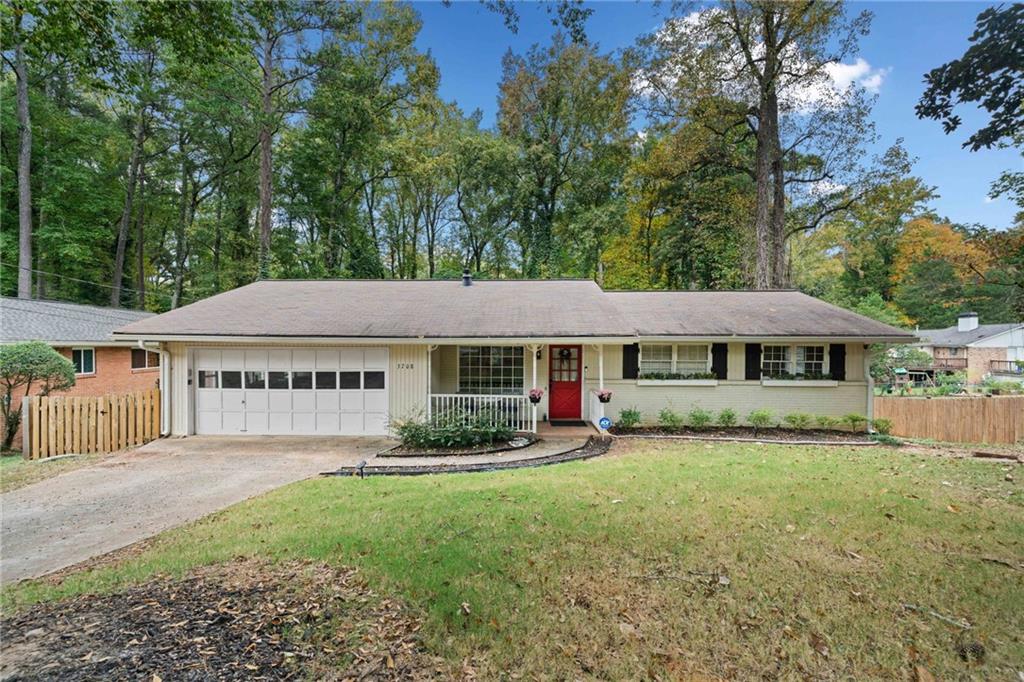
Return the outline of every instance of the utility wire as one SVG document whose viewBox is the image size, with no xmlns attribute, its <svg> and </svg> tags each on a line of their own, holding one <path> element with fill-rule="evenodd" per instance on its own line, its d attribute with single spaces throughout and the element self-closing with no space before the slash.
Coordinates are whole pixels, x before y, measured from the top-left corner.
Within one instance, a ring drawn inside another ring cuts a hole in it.
<svg viewBox="0 0 1024 682">
<path fill-rule="evenodd" d="M 0 261 L 0 265 L 36 273 L 47 274 L 77 282 L 110 289 L 116 289 L 113 285 L 90 281 L 72 277 L 65 274 L 31 268 Z M 173 295 L 157 291 L 144 292 L 147 296 L 151 294 L 155 295 L 164 296 L 173 300 Z M 140 293 L 140 290 L 125 286 L 121 286 L 120 290 L 129 292 Z M 190 303 L 195 301 L 188 299 L 183 296 L 178 301 Z"/>
</svg>

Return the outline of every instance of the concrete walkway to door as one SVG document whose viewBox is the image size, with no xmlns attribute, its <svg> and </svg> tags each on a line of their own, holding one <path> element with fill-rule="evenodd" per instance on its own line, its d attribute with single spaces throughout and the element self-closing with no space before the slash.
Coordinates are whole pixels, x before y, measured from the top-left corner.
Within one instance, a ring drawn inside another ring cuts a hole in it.
<svg viewBox="0 0 1024 682">
<path fill-rule="evenodd" d="M 196 436 L 183 439 L 162 439 L 88 467 L 78 469 L 0 495 L 0 578 L 4 583 L 43 575 L 125 546 L 281 486 L 345 466 L 352 466 L 394 442 L 379 438 L 334 437 Z"/>
</svg>

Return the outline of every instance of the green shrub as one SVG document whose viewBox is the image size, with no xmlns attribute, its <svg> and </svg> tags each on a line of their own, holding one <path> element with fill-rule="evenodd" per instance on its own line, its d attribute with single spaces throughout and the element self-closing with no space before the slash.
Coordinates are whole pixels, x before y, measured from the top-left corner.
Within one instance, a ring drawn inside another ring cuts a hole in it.
<svg viewBox="0 0 1024 682">
<path fill-rule="evenodd" d="M 784 422 L 793 429 L 803 430 L 809 428 L 812 422 L 813 418 L 811 415 L 804 413 L 793 413 L 785 415 Z"/>
<path fill-rule="evenodd" d="M 751 412 L 747 415 L 747 421 L 754 429 L 755 436 L 759 429 L 763 429 L 771 426 L 775 423 L 773 413 L 766 409 L 759 409 Z"/>
<path fill-rule="evenodd" d="M 621 410 L 619 414 L 618 425 L 623 428 L 631 428 L 640 424 L 641 420 L 641 412 L 635 407 L 629 407 Z"/>
<path fill-rule="evenodd" d="M 829 415 L 818 415 L 816 418 L 816 422 L 819 428 L 825 430 L 833 430 L 838 423 L 838 419 Z"/>
<path fill-rule="evenodd" d="M 717 420 L 718 425 L 726 428 L 735 426 L 737 422 L 737 415 L 735 411 L 729 408 L 724 408 L 719 412 Z"/>
<path fill-rule="evenodd" d="M 867 421 L 866 417 L 855 413 L 850 413 L 845 415 L 841 418 L 841 422 L 849 427 L 852 432 L 858 432 L 862 430 L 862 425 L 866 426 Z"/>
<path fill-rule="evenodd" d="M 898 447 L 903 445 L 903 442 L 897 438 L 887 434 L 878 433 L 871 436 L 872 440 L 884 445 L 886 445 Z"/>
<path fill-rule="evenodd" d="M 873 420 L 874 429 L 877 433 L 883 435 L 890 435 L 893 425 L 892 420 L 883 418 L 877 418 Z"/>
<path fill-rule="evenodd" d="M 504 420 L 490 411 L 486 410 L 473 414 L 461 411 L 450 411 L 427 420 L 411 419 L 394 424 L 395 430 L 403 446 L 414 448 L 438 448 L 469 447 L 507 441 L 513 437 L 514 431 Z"/>
<path fill-rule="evenodd" d="M 676 372 L 645 372 L 638 375 L 638 379 L 645 380 L 697 380 L 716 379 L 718 375 L 708 372 L 680 373 Z"/>
<path fill-rule="evenodd" d="M 688 415 L 688 422 L 690 426 L 696 429 L 704 429 L 712 423 L 714 417 L 710 412 L 700 408 L 693 408 Z"/>
<path fill-rule="evenodd" d="M 671 430 L 680 429 L 683 425 L 684 421 L 682 416 L 668 407 L 664 407 L 659 413 L 658 418 L 660 424 L 664 427 Z"/>
<path fill-rule="evenodd" d="M 41 341 L 29 341 L 0 346 L 0 419 L 3 423 L 3 433 L 0 449 L 5 450 L 10 448 L 20 424 L 21 410 L 14 409 L 13 396 L 28 394 L 34 389 L 36 395 L 45 396 L 75 385 L 75 370 L 72 362 Z"/>
</svg>

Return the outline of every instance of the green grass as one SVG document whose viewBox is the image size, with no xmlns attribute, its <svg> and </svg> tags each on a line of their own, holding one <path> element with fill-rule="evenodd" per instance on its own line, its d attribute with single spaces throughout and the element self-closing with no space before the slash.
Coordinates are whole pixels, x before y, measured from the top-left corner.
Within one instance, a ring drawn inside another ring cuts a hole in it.
<svg viewBox="0 0 1024 682">
<path fill-rule="evenodd" d="M 899 678 L 919 664 L 941 679 L 971 676 L 1009 678 L 1024 659 L 1024 573 L 1024 501 L 1000 465 L 903 453 L 898 450 L 634 442 L 617 448 L 616 455 L 580 463 L 501 473 L 403 478 L 325 478 L 292 485 L 160 537 L 149 550 L 115 565 L 71 575 L 59 583 L 37 581 L 5 590 L 5 608 L 87 591 L 106 590 L 159 573 L 179 574 L 196 565 L 219 562 L 241 555 L 275 559 L 316 558 L 359 567 L 378 590 L 396 595 L 425 615 L 424 644 L 457 666 L 468 660 L 486 680 L 509 670 L 553 678 L 593 677 L 618 679 L 659 676 Z M 903 609 L 906 602 L 972 623 L 966 634 L 932 616 Z M 956 648 L 977 639 L 988 652 L 982 663 L 961 661 Z"/>
<path fill-rule="evenodd" d="M 5 454 L 0 457 L 0 493 L 7 492 L 86 465 L 95 463 L 101 455 L 84 455 L 53 460 L 38 460 L 32 461 L 26 460 L 19 454 Z"/>
</svg>

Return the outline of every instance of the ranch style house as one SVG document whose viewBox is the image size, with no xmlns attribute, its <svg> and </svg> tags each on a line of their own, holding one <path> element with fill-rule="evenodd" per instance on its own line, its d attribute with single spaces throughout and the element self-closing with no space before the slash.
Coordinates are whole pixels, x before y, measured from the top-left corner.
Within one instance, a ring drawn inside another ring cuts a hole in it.
<svg viewBox="0 0 1024 682">
<path fill-rule="evenodd" d="M 797 411 L 818 415 L 872 414 L 869 344 L 912 342 L 911 334 L 794 291 L 607 291 L 591 280 L 473 280 L 468 273 L 460 280 L 263 280 L 117 329 L 113 337 L 161 355 L 164 397 L 163 431 L 170 434 L 286 434 L 387 435 L 393 421 L 446 413 L 498 415 L 520 431 L 536 431 L 539 424 L 615 421 L 621 409 L 635 407 L 651 422 L 664 406 L 683 413 L 696 406 L 713 411 L 732 407 L 740 417 L 763 407 L 779 415 Z M 530 389 L 544 390 L 538 402 L 531 401 Z M 609 403 L 602 402 L 599 391 L 612 391 Z"/>
</svg>

